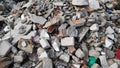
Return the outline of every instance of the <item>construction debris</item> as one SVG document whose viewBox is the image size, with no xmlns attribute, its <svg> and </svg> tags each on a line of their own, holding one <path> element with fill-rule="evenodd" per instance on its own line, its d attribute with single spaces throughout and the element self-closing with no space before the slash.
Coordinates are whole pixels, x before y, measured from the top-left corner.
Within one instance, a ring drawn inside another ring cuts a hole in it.
<svg viewBox="0 0 120 68">
<path fill-rule="evenodd" d="M 0 68 L 120 68 L 120 1 L 118 0 L 0 0 Z"/>
</svg>

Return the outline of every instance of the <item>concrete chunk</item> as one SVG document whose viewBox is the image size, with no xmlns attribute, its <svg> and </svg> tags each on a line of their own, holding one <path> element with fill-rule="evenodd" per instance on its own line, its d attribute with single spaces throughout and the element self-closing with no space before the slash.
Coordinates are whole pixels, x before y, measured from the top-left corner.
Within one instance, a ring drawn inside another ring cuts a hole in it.
<svg viewBox="0 0 120 68">
<path fill-rule="evenodd" d="M 100 9 L 100 5 L 98 0 L 88 0 L 89 2 L 89 7 L 95 10 Z"/>
<path fill-rule="evenodd" d="M 42 68 L 53 68 L 52 60 L 48 58 L 45 58 L 43 59 L 42 60 L 43 63 Z"/>
<path fill-rule="evenodd" d="M 10 50 L 10 49 L 12 45 L 7 41 L 1 41 L 0 44 L 0 56 L 4 56 L 3 57 L 7 55 Z"/>
<path fill-rule="evenodd" d="M 31 6 L 33 4 L 32 0 L 29 0 L 29 2 L 21 7 L 24 8 L 26 7 L 27 8 Z"/>
<path fill-rule="evenodd" d="M 74 46 L 75 43 L 74 40 L 75 42 L 74 37 L 66 37 L 62 39 L 61 40 L 61 45 L 64 46 Z"/>
<path fill-rule="evenodd" d="M 0 16 L 0 21 L 2 21 L 6 19 L 2 16 Z"/>
<path fill-rule="evenodd" d="M 72 0 L 72 4 L 74 5 L 83 6 L 84 5 L 88 5 L 88 0 Z"/>
<path fill-rule="evenodd" d="M 99 57 L 101 64 L 102 68 L 109 68 L 108 64 L 106 60 L 106 57 L 104 56 L 99 56 Z"/>
<path fill-rule="evenodd" d="M 96 63 L 94 64 L 93 64 L 91 68 L 102 68 Z"/>
<path fill-rule="evenodd" d="M 94 50 L 89 50 L 89 56 L 93 56 L 98 58 L 100 55 L 100 53 L 98 51 Z"/>
<path fill-rule="evenodd" d="M 43 48 L 39 47 L 37 50 L 37 54 L 39 59 L 47 58 L 48 56 L 46 52 Z"/>
<path fill-rule="evenodd" d="M 65 53 L 63 54 L 59 57 L 59 58 L 64 61 L 67 62 L 69 62 L 70 58 L 71 57 L 67 54 Z"/>
<path fill-rule="evenodd" d="M 114 33 L 114 31 L 111 26 L 109 26 L 106 28 L 106 32 L 104 33 L 109 34 L 110 34 Z"/>
<path fill-rule="evenodd" d="M 93 24 L 90 28 L 90 30 L 94 31 L 98 31 L 99 29 L 99 28 L 98 24 Z"/>
<path fill-rule="evenodd" d="M 60 51 L 60 47 L 59 49 L 60 44 L 58 40 L 59 39 L 55 39 L 52 44 L 53 47 L 55 51 Z"/>
<path fill-rule="evenodd" d="M 5 32 L 11 31 L 9 30 L 11 29 L 10 26 L 6 26 L 4 29 Z"/>
<path fill-rule="evenodd" d="M 67 35 L 68 35 L 72 37 L 77 37 L 78 36 L 78 32 L 76 28 L 74 27 L 68 27 L 67 31 Z"/>
<path fill-rule="evenodd" d="M 85 55 L 83 51 L 79 48 L 79 49 L 76 50 L 75 55 L 79 58 L 83 58 Z"/>
<path fill-rule="evenodd" d="M 22 60 L 25 59 L 21 56 L 14 56 L 14 62 L 20 63 L 24 61 Z"/>
<path fill-rule="evenodd" d="M 50 37 L 46 30 L 44 29 L 40 31 L 40 38 L 49 39 L 50 39 Z"/>
<path fill-rule="evenodd" d="M 110 47 L 113 45 L 113 41 L 107 38 L 105 40 L 105 47 L 109 48 Z"/>
<path fill-rule="evenodd" d="M 42 54 L 38 56 L 39 59 L 48 58 L 48 53 L 47 55 L 46 51 L 42 52 L 44 53 L 40 53 Z"/>
<path fill-rule="evenodd" d="M 81 65 L 79 64 L 73 64 L 73 67 L 78 68 L 80 68 Z"/>
<path fill-rule="evenodd" d="M 111 67 L 108 68 L 118 68 L 118 64 L 116 63 L 115 63 L 109 66 Z"/>
<path fill-rule="evenodd" d="M 79 42 L 81 42 L 81 41 L 89 30 L 89 27 L 85 27 L 79 35 L 80 39 L 79 37 Z"/>
<path fill-rule="evenodd" d="M 114 34 L 107 34 L 107 37 L 113 40 L 115 39 L 115 38 Z"/>
<path fill-rule="evenodd" d="M 53 2 L 54 5 L 59 6 L 63 6 L 64 5 L 63 2 L 59 1 L 60 2 Z"/>
<path fill-rule="evenodd" d="M 50 45 L 47 40 L 42 38 L 43 39 L 39 39 L 41 40 L 39 41 L 41 45 L 43 48 L 47 48 L 51 46 Z"/>
<path fill-rule="evenodd" d="M 33 14 L 29 14 L 30 18 L 30 20 L 34 22 L 34 23 L 38 23 L 42 25 L 47 21 L 44 17 L 40 16 L 37 16 Z"/>
</svg>

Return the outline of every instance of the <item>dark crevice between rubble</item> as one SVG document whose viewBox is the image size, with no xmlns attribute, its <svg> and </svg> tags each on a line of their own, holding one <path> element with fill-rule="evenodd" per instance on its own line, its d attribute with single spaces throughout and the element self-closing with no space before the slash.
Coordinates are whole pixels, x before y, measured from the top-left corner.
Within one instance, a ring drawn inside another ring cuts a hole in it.
<svg viewBox="0 0 120 68">
<path fill-rule="evenodd" d="M 16 2 L 16 3 L 24 1 L 28 2 L 30 0 L 12 0 Z"/>
<path fill-rule="evenodd" d="M 7 24 L 6 25 L 4 21 L 0 21 L 0 31 L 2 31 Z"/>
</svg>

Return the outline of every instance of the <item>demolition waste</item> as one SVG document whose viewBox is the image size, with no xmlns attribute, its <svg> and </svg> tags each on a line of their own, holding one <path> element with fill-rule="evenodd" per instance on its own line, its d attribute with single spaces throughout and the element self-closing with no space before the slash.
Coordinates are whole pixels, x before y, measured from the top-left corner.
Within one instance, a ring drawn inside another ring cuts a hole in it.
<svg viewBox="0 0 120 68">
<path fill-rule="evenodd" d="M 120 68 L 120 0 L 0 0 L 0 68 Z"/>
</svg>

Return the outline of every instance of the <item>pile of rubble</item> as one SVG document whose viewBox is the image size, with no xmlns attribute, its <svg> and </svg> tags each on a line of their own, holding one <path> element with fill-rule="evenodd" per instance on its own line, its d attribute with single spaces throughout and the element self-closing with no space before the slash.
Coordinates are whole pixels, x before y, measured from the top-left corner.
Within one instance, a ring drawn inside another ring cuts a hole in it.
<svg viewBox="0 0 120 68">
<path fill-rule="evenodd" d="M 120 16 L 120 12 L 119 8 L 120 2 L 117 0 L 0 0 L 0 68 L 54 68 L 119 68 L 120 66 Z"/>
</svg>

